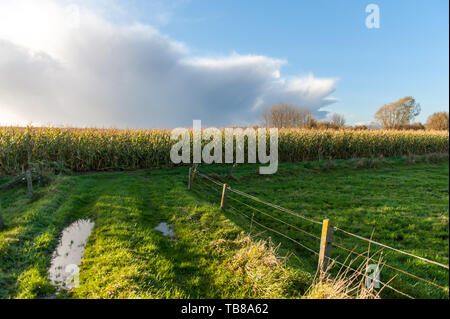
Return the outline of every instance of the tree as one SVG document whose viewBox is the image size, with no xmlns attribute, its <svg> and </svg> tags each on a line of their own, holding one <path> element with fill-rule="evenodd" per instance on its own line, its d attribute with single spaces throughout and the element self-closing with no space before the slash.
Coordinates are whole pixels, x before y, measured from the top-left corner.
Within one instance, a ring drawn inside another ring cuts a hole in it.
<svg viewBox="0 0 450 319">
<path fill-rule="evenodd" d="M 331 120 L 331 124 L 332 124 L 339 127 L 344 127 L 346 121 L 343 115 L 335 113 L 335 115 L 334 113 Z"/>
<path fill-rule="evenodd" d="M 428 117 L 427 121 L 426 126 L 427 129 L 436 130 L 449 130 L 449 113 L 447 112 L 437 112 Z"/>
<path fill-rule="evenodd" d="M 380 108 L 375 114 L 375 118 L 383 127 L 388 129 L 397 128 L 410 123 L 416 116 L 420 114 L 421 109 L 420 104 L 416 103 L 415 99 L 411 96 L 407 96 L 395 102 L 389 103 L 382 106 Z"/>
<path fill-rule="evenodd" d="M 297 107 L 289 103 L 278 103 L 268 107 L 263 110 L 262 119 L 261 121 L 263 126 L 270 127 L 284 128 L 295 127 L 303 127 L 308 125 L 314 118 L 311 110 L 304 108 Z"/>
</svg>

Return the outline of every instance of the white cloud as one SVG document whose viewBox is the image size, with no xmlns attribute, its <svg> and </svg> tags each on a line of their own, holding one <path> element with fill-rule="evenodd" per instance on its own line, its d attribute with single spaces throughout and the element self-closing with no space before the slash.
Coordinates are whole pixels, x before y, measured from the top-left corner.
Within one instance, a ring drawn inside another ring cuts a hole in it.
<svg viewBox="0 0 450 319">
<path fill-rule="evenodd" d="M 328 78 L 316 78 L 312 75 L 286 78 L 281 75 L 281 68 L 287 61 L 264 56 L 232 54 L 224 57 L 207 57 L 191 56 L 187 46 L 164 35 L 151 26 L 142 24 L 120 25 L 114 24 L 89 10 L 80 6 L 79 23 L 74 26 L 72 17 L 66 17 L 72 11 L 49 0 L 13 0 L 0 2 L 0 117 L 0 123 L 8 122 L 4 114 L 16 121 L 18 117 L 24 123 L 83 126 L 160 127 L 190 126 L 193 119 L 201 119 L 205 125 L 226 125 L 254 123 L 258 120 L 261 106 L 280 101 L 284 101 L 312 108 L 318 115 L 320 108 L 336 101 L 329 96 L 335 89 L 337 80 Z"/>
</svg>

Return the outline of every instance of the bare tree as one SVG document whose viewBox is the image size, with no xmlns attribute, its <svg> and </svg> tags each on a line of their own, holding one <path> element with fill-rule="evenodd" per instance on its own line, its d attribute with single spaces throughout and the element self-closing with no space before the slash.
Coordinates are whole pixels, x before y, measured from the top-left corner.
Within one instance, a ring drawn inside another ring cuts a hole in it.
<svg viewBox="0 0 450 319">
<path fill-rule="evenodd" d="M 332 115 L 331 124 L 335 125 L 339 127 L 344 127 L 346 121 L 343 115 L 335 113 L 335 114 Z"/>
<path fill-rule="evenodd" d="M 261 121 L 263 126 L 270 127 L 284 128 L 293 127 L 303 127 L 308 125 L 314 118 L 312 113 L 309 109 L 297 107 L 289 103 L 278 103 L 268 107 L 263 110 L 262 117 Z"/>
<path fill-rule="evenodd" d="M 410 123 L 416 116 L 420 114 L 421 109 L 420 104 L 416 103 L 415 99 L 411 96 L 407 96 L 397 101 L 383 105 L 375 114 L 375 119 L 385 128 L 391 129 L 392 128 L 398 128 L 402 126 Z"/>
<path fill-rule="evenodd" d="M 427 129 L 436 130 L 449 130 L 449 113 L 447 112 L 437 112 L 433 114 L 427 119 L 426 127 Z"/>
</svg>

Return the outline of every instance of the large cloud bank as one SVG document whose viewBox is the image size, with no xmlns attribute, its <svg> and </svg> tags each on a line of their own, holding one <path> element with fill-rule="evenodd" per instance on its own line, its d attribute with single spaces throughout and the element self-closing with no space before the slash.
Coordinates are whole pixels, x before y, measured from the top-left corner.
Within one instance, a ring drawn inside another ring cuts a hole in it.
<svg viewBox="0 0 450 319">
<path fill-rule="evenodd" d="M 16 120 L 41 124 L 81 126 L 118 127 L 165 127 L 190 126 L 193 119 L 201 119 L 206 126 L 242 125 L 256 123 L 263 106 L 280 101 L 289 102 L 310 108 L 319 114 L 322 107 L 335 101 L 329 96 L 335 89 L 335 79 L 317 78 L 312 75 L 285 78 L 279 74 L 286 61 L 259 55 L 242 55 L 235 53 L 228 56 L 214 57 L 191 56 L 188 46 L 169 38 L 151 26 L 142 24 L 122 25 L 115 24 L 85 8 L 77 7 L 65 7 L 48 0 L 16 1 L 0 1 L 0 124 L 12 124 Z"/>
</svg>

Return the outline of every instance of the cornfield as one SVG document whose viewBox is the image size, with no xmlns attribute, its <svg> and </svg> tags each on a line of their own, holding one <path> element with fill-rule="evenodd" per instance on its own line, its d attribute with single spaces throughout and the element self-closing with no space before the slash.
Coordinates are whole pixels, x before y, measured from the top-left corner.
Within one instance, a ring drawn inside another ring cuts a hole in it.
<svg viewBox="0 0 450 319">
<path fill-rule="evenodd" d="M 155 130 L 82 129 L 70 128 L 40 128 L 2 127 L 0 131 L 0 174 L 12 174 L 21 170 L 29 161 L 55 163 L 67 169 L 79 172 L 106 170 L 153 168 L 172 165 L 170 158 L 170 150 L 175 141 L 170 140 L 170 130 Z M 353 130 L 331 130 L 279 129 L 279 161 L 297 161 L 323 159 L 345 159 L 352 158 L 437 153 L 449 153 L 449 131 L 408 131 L 374 130 L 357 131 Z"/>
</svg>

